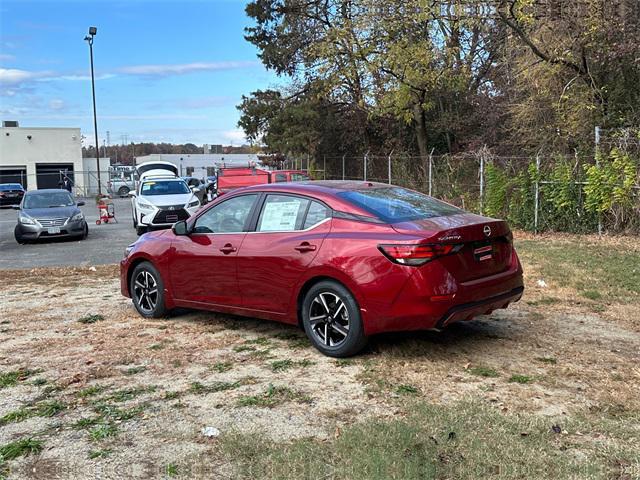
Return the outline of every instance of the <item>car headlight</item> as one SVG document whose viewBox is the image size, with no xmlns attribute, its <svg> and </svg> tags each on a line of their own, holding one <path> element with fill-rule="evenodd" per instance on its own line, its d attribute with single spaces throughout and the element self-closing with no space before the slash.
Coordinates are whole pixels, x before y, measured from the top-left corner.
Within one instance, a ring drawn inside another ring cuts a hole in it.
<svg viewBox="0 0 640 480">
<path fill-rule="evenodd" d="M 189 208 L 196 207 L 200 205 L 200 202 L 196 199 L 188 204 L 187 208 Z"/>
<path fill-rule="evenodd" d="M 84 216 L 82 212 L 79 212 L 71 217 L 69 221 L 71 222 L 80 221 L 84 219 Z"/>
<path fill-rule="evenodd" d="M 144 202 L 138 202 L 138 205 L 141 210 L 153 210 L 154 208 L 151 204 Z"/>
<path fill-rule="evenodd" d="M 34 219 L 23 213 L 20 213 L 19 216 L 19 222 L 23 224 L 31 225 L 35 225 L 36 223 L 36 221 Z"/>
</svg>

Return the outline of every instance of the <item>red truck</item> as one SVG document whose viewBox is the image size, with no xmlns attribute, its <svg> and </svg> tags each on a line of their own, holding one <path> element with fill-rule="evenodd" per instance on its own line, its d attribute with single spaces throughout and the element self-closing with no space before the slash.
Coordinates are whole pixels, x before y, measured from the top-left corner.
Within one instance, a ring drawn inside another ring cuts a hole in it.
<svg viewBox="0 0 640 480">
<path fill-rule="evenodd" d="M 219 168 L 217 176 L 217 190 L 218 196 L 237 188 L 254 185 L 272 183 L 287 182 L 306 181 L 310 179 L 306 171 L 300 170 L 277 170 L 273 171 L 256 168 L 246 167 Z"/>
</svg>

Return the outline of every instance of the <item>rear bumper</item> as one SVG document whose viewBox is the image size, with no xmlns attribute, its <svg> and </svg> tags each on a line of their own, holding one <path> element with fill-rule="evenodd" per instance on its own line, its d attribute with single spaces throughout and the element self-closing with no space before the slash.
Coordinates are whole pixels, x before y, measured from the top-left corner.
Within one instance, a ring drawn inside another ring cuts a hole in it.
<svg viewBox="0 0 640 480">
<path fill-rule="evenodd" d="M 435 328 L 440 329 L 458 321 L 469 320 L 478 315 L 488 314 L 497 309 L 506 308 L 510 303 L 517 302 L 521 298 L 525 288 L 522 286 L 514 289 L 506 293 L 483 300 L 459 305 L 451 308 L 445 314 L 437 323 Z"/>
</svg>

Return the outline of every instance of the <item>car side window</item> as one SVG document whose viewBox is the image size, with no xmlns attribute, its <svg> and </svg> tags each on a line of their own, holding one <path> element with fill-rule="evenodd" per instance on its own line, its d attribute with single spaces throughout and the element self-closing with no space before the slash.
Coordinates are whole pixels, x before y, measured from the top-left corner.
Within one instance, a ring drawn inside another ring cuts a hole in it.
<svg viewBox="0 0 640 480">
<path fill-rule="evenodd" d="M 306 229 L 311 227 L 317 224 L 323 220 L 331 216 L 331 212 L 327 207 L 322 204 L 318 202 L 312 201 L 307 213 L 303 228 Z"/>
<path fill-rule="evenodd" d="M 275 181 L 276 183 L 281 182 L 286 182 L 287 180 L 286 174 L 280 173 L 279 173 L 275 175 Z"/>
<path fill-rule="evenodd" d="M 306 199 L 299 197 L 284 195 L 267 195 L 261 211 L 257 226 L 256 231 L 263 232 L 275 231 L 282 232 L 298 230 L 302 230 L 302 225 L 307 207 L 310 201 Z"/>
<path fill-rule="evenodd" d="M 232 198 L 221 203 L 209 209 L 199 217 L 197 219 L 192 232 L 195 233 L 232 233 L 243 232 L 247 221 L 254 203 L 258 195 L 252 194 Z"/>
</svg>

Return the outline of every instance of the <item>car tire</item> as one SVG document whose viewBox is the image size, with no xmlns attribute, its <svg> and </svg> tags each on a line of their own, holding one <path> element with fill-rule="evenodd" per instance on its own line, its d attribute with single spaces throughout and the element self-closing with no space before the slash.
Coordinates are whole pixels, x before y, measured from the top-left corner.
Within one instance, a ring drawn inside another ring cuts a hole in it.
<svg viewBox="0 0 640 480">
<path fill-rule="evenodd" d="M 83 233 L 80 237 L 80 240 L 83 240 L 87 238 L 89 233 L 88 225 L 85 221 Z"/>
<path fill-rule="evenodd" d="M 136 224 L 136 232 L 139 237 L 148 231 L 148 228 L 143 226 L 137 226 Z"/>
<path fill-rule="evenodd" d="M 166 316 L 167 310 L 165 306 L 164 285 L 160 274 L 153 264 L 145 261 L 139 264 L 135 267 L 131 276 L 129 290 L 134 306 L 140 315 L 147 318 L 158 318 Z"/>
<path fill-rule="evenodd" d="M 125 197 L 129 195 L 130 190 L 128 187 L 124 186 L 123 186 L 118 189 L 117 193 L 119 197 Z"/>
<path fill-rule="evenodd" d="M 28 242 L 21 234 L 19 231 L 19 229 L 17 225 L 14 230 L 14 237 L 17 243 L 21 245 L 27 244 Z"/>
<path fill-rule="evenodd" d="M 325 355 L 339 358 L 348 357 L 356 354 L 364 348 L 368 340 L 365 336 L 359 306 L 350 291 L 342 285 L 334 281 L 321 281 L 312 286 L 305 295 L 302 304 L 302 321 L 306 334 L 316 348 Z"/>
</svg>

